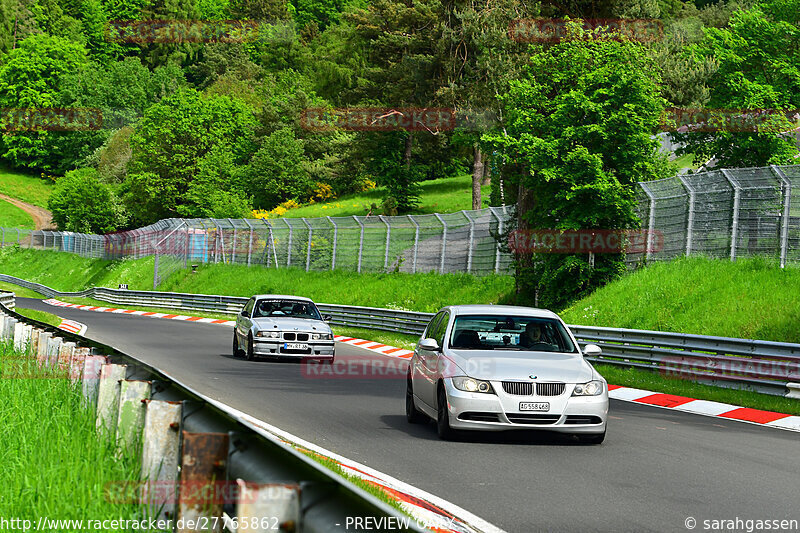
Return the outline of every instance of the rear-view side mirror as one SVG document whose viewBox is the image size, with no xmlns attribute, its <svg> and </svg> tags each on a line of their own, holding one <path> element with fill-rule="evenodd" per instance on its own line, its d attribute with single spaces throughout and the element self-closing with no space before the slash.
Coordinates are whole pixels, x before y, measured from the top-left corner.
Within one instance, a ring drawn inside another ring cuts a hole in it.
<svg viewBox="0 0 800 533">
<path fill-rule="evenodd" d="M 330 315 L 323 315 L 322 319 L 323 319 L 324 322 L 331 322 L 332 320 L 332 316 Z"/>
<path fill-rule="evenodd" d="M 424 338 L 419 343 L 419 348 L 423 350 L 430 351 L 438 351 L 440 348 L 438 343 L 435 339 L 431 338 Z"/>
<path fill-rule="evenodd" d="M 586 344 L 583 349 L 583 356 L 594 357 L 600 356 L 602 352 L 601 348 L 597 345 L 593 344 Z"/>
</svg>

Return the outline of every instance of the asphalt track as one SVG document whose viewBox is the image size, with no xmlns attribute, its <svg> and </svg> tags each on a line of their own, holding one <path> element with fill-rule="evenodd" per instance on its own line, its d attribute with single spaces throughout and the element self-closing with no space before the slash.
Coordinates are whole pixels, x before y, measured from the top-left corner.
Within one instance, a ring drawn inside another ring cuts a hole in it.
<svg viewBox="0 0 800 533">
<path fill-rule="evenodd" d="M 689 516 L 699 521 L 696 530 L 703 531 L 703 519 L 800 519 L 800 434 L 612 400 L 607 440 L 600 446 L 580 445 L 563 436 L 536 433 L 479 435 L 462 442 L 440 442 L 432 424 L 420 426 L 407 425 L 404 415 L 404 380 L 391 378 L 311 377 L 302 374 L 301 365 L 236 359 L 230 355 L 232 330 L 228 327 L 52 307 L 37 300 L 17 298 L 17 306 L 47 311 L 88 324 L 88 337 L 113 346 L 182 379 L 184 383 L 208 395 L 314 443 L 449 500 L 509 532 L 571 531 L 686 531 L 685 522 Z M 337 358 L 386 364 L 388 358 L 348 345 L 337 345 Z"/>
</svg>

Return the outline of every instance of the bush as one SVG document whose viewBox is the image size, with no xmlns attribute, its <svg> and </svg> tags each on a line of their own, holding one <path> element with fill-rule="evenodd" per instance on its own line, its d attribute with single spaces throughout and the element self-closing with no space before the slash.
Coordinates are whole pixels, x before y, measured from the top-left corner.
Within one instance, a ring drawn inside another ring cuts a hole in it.
<svg viewBox="0 0 800 533">
<path fill-rule="evenodd" d="M 107 233 L 115 231 L 120 225 L 124 224 L 125 217 L 115 193 L 109 185 L 101 181 L 95 169 L 86 168 L 68 172 L 65 176 L 57 180 L 55 187 L 48 201 L 48 207 L 59 230 L 86 233 Z"/>
</svg>

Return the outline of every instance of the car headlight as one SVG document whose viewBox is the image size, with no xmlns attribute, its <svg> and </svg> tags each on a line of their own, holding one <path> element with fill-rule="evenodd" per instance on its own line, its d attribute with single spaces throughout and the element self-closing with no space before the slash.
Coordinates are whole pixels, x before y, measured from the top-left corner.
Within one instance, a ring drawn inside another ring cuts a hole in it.
<svg viewBox="0 0 800 533">
<path fill-rule="evenodd" d="M 467 392 L 475 392 L 493 394 L 495 394 L 491 385 L 488 381 L 483 381 L 464 376 L 452 377 L 454 386 L 458 389 Z"/>
<path fill-rule="evenodd" d="M 332 340 L 332 334 L 330 333 L 314 333 L 310 336 L 312 340 Z"/>
<path fill-rule="evenodd" d="M 256 336 L 260 337 L 273 338 L 279 338 L 280 336 L 280 332 L 278 331 L 260 331 L 258 332 L 257 332 Z"/>
<path fill-rule="evenodd" d="M 603 382 L 598 380 L 594 380 L 587 383 L 579 384 L 575 386 L 572 396 L 596 396 L 602 394 L 604 389 Z"/>
</svg>

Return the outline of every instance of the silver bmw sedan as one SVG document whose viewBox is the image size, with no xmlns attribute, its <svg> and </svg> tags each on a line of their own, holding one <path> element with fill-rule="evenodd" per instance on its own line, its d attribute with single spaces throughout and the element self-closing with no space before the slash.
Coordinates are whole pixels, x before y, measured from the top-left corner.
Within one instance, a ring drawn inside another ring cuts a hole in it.
<svg viewBox="0 0 800 533">
<path fill-rule="evenodd" d="M 333 362 L 335 355 L 335 351 L 332 331 L 328 323 L 330 316 L 323 317 L 312 300 L 302 297 L 270 294 L 252 296 L 237 317 L 233 338 L 233 353 L 235 357 L 243 353 L 249 361 L 258 356 L 276 358 L 315 359 Z"/>
<path fill-rule="evenodd" d="M 436 421 L 439 436 L 444 439 L 452 439 L 458 430 L 487 430 L 538 429 L 575 434 L 582 441 L 598 444 L 604 440 L 609 402 L 607 381 L 584 359 L 584 355 L 600 355 L 600 347 L 590 344 L 581 349 L 564 322 L 553 312 L 533 308 L 495 305 L 464 305 L 443 308 L 431 320 L 416 347 L 407 376 L 406 413 L 409 423 L 418 423 L 431 418 Z"/>
</svg>

